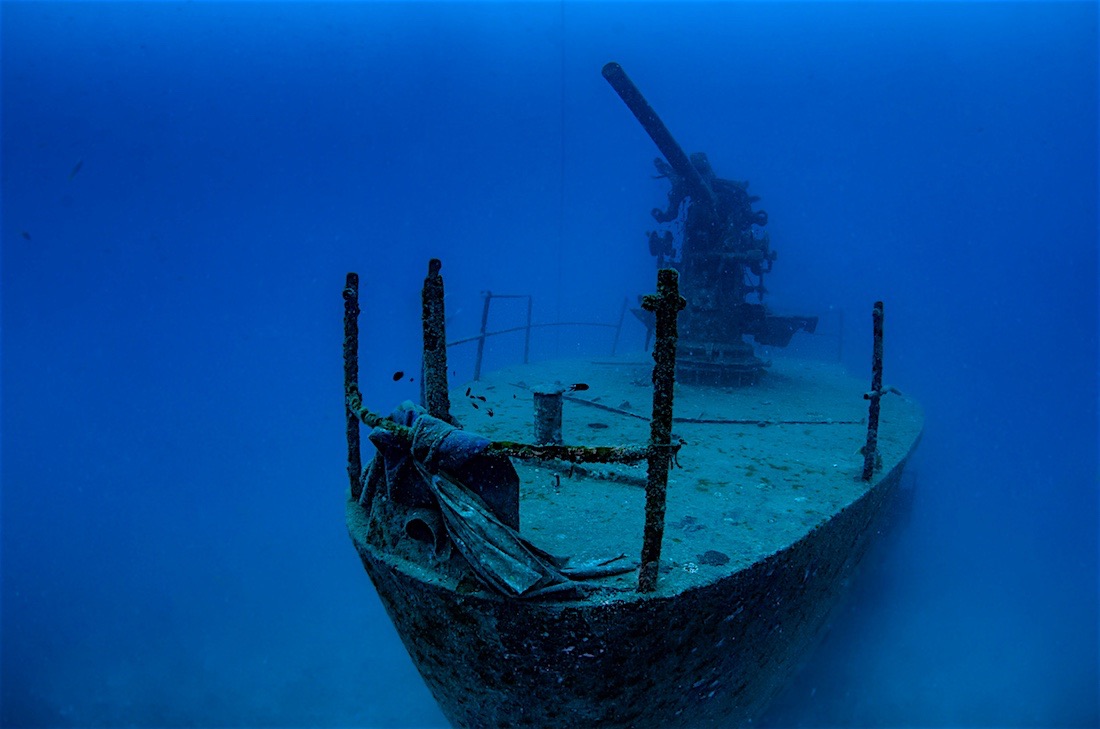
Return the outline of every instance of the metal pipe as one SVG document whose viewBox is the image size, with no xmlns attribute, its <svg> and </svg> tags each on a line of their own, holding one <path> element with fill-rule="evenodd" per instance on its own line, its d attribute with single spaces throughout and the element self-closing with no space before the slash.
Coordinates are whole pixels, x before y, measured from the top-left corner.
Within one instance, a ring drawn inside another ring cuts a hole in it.
<svg viewBox="0 0 1100 729">
<path fill-rule="evenodd" d="M 873 315 L 873 334 L 874 338 L 872 368 L 873 372 L 872 377 L 871 391 L 864 396 L 869 400 L 868 432 L 866 444 L 863 450 L 865 459 L 862 475 L 863 481 L 871 481 L 875 469 L 877 458 L 877 441 L 880 410 L 880 403 L 882 395 L 883 341 L 883 302 L 879 301 L 874 304 Z"/>
<path fill-rule="evenodd" d="M 522 325 L 501 330 L 494 331 L 448 342 L 447 346 L 450 347 L 496 336 L 524 331 L 529 327 Z M 534 323 L 530 325 L 530 329 L 566 326 L 615 328 L 613 324 L 593 322 L 577 322 L 569 321 L 566 322 Z"/>
<path fill-rule="evenodd" d="M 429 263 L 427 276 L 424 281 L 422 292 L 423 356 L 423 380 L 425 403 L 430 416 L 452 423 L 448 391 L 445 326 L 444 295 L 444 282 L 440 274 L 441 260 L 433 258 Z"/>
<path fill-rule="evenodd" d="M 612 345 L 611 354 L 612 358 L 616 355 L 617 349 L 624 320 L 628 305 L 628 298 L 624 297 L 621 307 L 619 316 Z"/>
<path fill-rule="evenodd" d="M 346 429 L 346 434 L 348 450 L 347 469 L 353 499 L 358 500 L 362 494 L 363 478 L 361 458 L 360 421 L 358 414 L 352 411 L 347 402 L 349 394 L 358 391 L 358 316 L 360 312 L 358 301 L 358 292 L 359 278 L 357 273 L 349 272 L 346 276 L 346 284 L 343 291 L 344 307 L 344 328 L 343 351 Z"/>
<path fill-rule="evenodd" d="M 529 356 L 532 324 L 533 302 L 533 297 L 528 294 L 527 299 L 526 325 L 525 332 L 524 353 L 523 364 L 529 364 Z"/>
<path fill-rule="evenodd" d="M 715 194 L 637 87 L 618 63 L 609 62 L 602 69 L 602 74 L 633 114 L 677 174 L 684 178 L 692 194 L 714 209 L 717 203 Z"/>
<path fill-rule="evenodd" d="M 473 381 L 479 381 L 482 366 L 484 351 L 488 318 L 492 295 L 491 291 L 484 292 L 484 301 L 480 327 L 480 333 L 478 339 L 478 345 L 476 354 Z"/>
<path fill-rule="evenodd" d="M 644 296 L 642 307 L 656 314 L 656 341 L 653 354 L 655 363 L 652 376 L 654 388 L 646 490 L 645 523 L 637 592 L 652 592 L 656 587 L 663 535 L 668 472 L 673 450 L 671 444 L 671 432 L 673 416 L 673 393 L 677 336 L 677 315 L 687 304 L 678 292 L 678 272 L 673 269 L 660 269 L 658 273 L 657 294 Z"/>
</svg>

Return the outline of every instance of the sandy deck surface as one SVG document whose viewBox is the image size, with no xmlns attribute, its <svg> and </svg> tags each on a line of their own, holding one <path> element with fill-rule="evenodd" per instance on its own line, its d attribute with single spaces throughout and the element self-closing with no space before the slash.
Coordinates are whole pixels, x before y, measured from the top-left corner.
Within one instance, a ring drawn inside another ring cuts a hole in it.
<svg viewBox="0 0 1100 729">
<path fill-rule="evenodd" d="M 673 432 L 686 442 L 670 475 L 659 594 L 674 592 L 727 575 L 791 544 L 866 492 L 869 485 L 858 479 L 864 459 L 859 451 L 866 438 L 867 401 L 862 398 L 870 383 L 846 375 L 838 366 L 794 358 L 777 360 L 757 385 L 737 388 L 676 386 L 674 409 L 676 419 L 760 421 L 752 424 L 674 422 Z M 488 374 L 478 383 L 464 383 L 452 392 L 452 411 L 466 428 L 494 439 L 533 441 L 533 401 L 530 387 L 550 383 L 587 383 L 590 389 L 569 394 L 563 409 L 563 437 L 566 444 L 603 445 L 644 444 L 648 438 L 651 403 L 651 361 L 648 357 L 627 361 L 591 360 L 559 361 L 514 367 Z M 600 473 L 570 476 L 561 465 L 516 462 L 521 480 L 521 533 L 549 552 L 579 559 L 624 554 L 636 560 L 640 552 L 644 519 L 644 467 L 590 467 Z M 919 406 L 899 395 L 883 397 L 879 439 L 884 474 L 908 454 L 921 430 L 923 419 Z M 635 572 L 603 581 L 599 584 L 627 587 L 635 584 Z M 633 483 L 606 478 L 612 470 Z"/>
</svg>

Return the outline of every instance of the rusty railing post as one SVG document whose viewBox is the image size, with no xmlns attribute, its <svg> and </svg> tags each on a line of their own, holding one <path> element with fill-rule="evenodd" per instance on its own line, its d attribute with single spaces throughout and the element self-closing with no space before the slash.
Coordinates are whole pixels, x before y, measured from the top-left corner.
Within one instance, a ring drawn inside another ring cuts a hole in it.
<svg viewBox="0 0 1100 729">
<path fill-rule="evenodd" d="M 882 379 L 883 339 L 883 301 L 877 301 L 874 306 L 873 313 L 873 334 L 874 338 L 872 366 L 873 371 L 871 389 L 865 396 L 870 401 L 869 408 L 867 441 L 863 450 L 865 459 L 862 475 L 864 481 L 871 481 L 876 466 L 878 429 L 880 410 L 880 403 L 883 393 Z"/>
<path fill-rule="evenodd" d="M 478 341 L 474 370 L 473 381 L 479 381 L 483 359 L 487 328 L 488 317 L 492 295 L 491 290 L 484 292 L 484 301 L 480 327 L 480 337 Z"/>
<path fill-rule="evenodd" d="M 671 457 L 671 430 L 673 414 L 673 392 L 675 368 L 678 312 L 686 307 L 686 302 L 678 293 L 678 272 L 673 269 L 660 269 L 658 273 L 657 294 L 644 296 L 643 308 L 656 313 L 656 341 L 653 354 L 655 363 L 652 377 L 654 386 L 650 441 L 648 453 L 644 535 L 638 585 L 638 592 L 652 592 L 656 587 L 663 535 L 668 471 Z"/>
<path fill-rule="evenodd" d="M 613 341 L 611 351 L 611 356 L 615 357 L 620 339 L 621 332 L 625 317 L 628 305 L 628 298 L 624 297 L 621 307 Z"/>
<path fill-rule="evenodd" d="M 359 278 L 357 273 L 349 272 L 346 277 L 346 285 L 343 291 L 344 307 L 344 332 L 343 347 L 346 432 L 348 449 L 347 468 L 353 498 L 358 500 L 362 491 L 362 474 L 360 428 L 360 419 L 348 405 L 348 399 L 351 394 L 358 391 L 358 316 L 360 312 L 358 301 L 358 292 Z"/>
<path fill-rule="evenodd" d="M 424 281 L 422 292 L 423 352 L 423 381 L 426 405 L 428 412 L 432 417 L 451 422 L 447 375 L 447 356 L 445 331 L 444 286 L 443 279 L 440 273 L 442 262 L 434 257 L 429 263 L 428 274 Z"/>
<path fill-rule="evenodd" d="M 529 364 L 529 355 L 531 336 L 533 305 L 533 296 L 527 295 L 527 302 L 526 323 L 524 347 L 524 353 L 523 364 Z"/>
</svg>

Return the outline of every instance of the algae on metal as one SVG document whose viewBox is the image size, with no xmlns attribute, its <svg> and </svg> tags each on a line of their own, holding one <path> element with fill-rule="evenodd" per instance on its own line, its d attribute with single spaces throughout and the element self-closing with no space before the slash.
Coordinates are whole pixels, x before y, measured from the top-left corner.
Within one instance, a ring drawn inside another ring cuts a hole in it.
<svg viewBox="0 0 1100 729">
<path fill-rule="evenodd" d="M 447 350 L 445 328 L 444 293 L 444 283 L 440 272 L 442 265 L 440 259 L 432 258 L 429 263 L 429 269 L 422 288 L 423 366 L 424 401 L 431 416 L 452 424 L 456 424 L 451 414 L 447 383 Z"/>
<path fill-rule="evenodd" d="M 687 304 L 678 292 L 678 273 L 673 269 L 661 269 L 658 273 L 657 294 L 644 297 L 643 308 L 656 314 L 656 341 L 653 354 L 655 363 L 652 376 L 653 386 L 653 413 L 650 422 L 650 448 L 647 471 L 645 523 L 638 586 L 639 592 L 652 592 L 656 585 L 664 527 L 667 482 L 671 450 L 670 451 L 676 355 L 677 317 Z"/>
</svg>

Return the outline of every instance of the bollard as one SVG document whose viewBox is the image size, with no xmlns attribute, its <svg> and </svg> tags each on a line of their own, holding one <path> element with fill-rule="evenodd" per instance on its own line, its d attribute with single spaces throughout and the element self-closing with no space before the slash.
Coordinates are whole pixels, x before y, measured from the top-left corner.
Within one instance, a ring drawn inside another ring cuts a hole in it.
<svg viewBox="0 0 1100 729">
<path fill-rule="evenodd" d="M 540 445 L 557 445 L 562 444 L 562 423 L 563 389 L 559 387 L 533 389 L 534 401 L 534 443 Z"/>
</svg>

